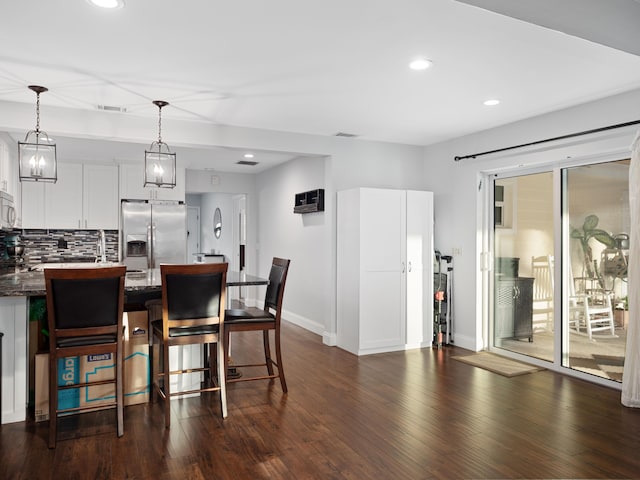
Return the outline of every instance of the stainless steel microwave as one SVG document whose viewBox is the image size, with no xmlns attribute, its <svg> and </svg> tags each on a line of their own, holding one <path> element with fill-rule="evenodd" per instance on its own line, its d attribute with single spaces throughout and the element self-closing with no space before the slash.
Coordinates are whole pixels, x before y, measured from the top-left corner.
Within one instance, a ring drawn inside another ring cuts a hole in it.
<svg viewBox="0 0 640 480">
<path fill-rule="evenodd" d="M 3 230 L 10 230 L 14 227 L 16 219 L 16 213 L 13 196 L 5 192 L 0 192 L 0 228 Z"/>
</svg>

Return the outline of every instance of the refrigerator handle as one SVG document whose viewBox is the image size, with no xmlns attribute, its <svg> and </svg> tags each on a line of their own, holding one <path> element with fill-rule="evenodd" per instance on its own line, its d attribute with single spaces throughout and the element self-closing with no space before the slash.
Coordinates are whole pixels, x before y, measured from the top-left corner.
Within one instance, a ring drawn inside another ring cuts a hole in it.
<svg viewBox="0 0 640 480">
<path fill-rule="evenodd" d="M 147 225 L 147 268 L 154 268 L 153 261 L 152 262 L 153 257 L 154 241 L 152 227 L 151 223 Z"/>
</svg>

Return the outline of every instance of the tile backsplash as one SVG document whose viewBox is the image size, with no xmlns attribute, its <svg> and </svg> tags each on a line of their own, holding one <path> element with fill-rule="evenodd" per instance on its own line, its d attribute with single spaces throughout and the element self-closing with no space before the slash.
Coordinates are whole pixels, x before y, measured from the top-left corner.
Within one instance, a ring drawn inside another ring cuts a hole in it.
<svg viewBox="0 0 640 480">
<path fill-rule="evenodd" d="M 97 252 L 98 230 L 66 230 L 29 229 L 25 230 L 16 230 L 9 232 L 4 231 L 0 232 L 0 240 L 2 256 L 7 260 L 5 239 L 10 235 L 19 235 L 21 243 L 25 246 L 23 258 L 26 264 L 31 264 L 51 262 L 78 262 L 85 261 L 90 262 L 95 261 Z M 118 230 L 105 230 L 106 246 L 107 261 L 118 261 Z"/>
</svg>

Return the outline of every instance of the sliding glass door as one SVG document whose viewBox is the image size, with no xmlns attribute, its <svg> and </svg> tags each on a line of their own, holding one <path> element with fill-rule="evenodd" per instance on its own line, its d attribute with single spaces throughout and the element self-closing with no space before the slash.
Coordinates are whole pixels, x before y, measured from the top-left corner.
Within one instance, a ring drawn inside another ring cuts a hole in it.
<svg viewBox="0 0 640 480">
<path fill-rule="evenodd" d="M 506 351 L 615 381 L 621 381 L 626 329 L 626 311 L 629 215 L 628 198 L 628 160 L 570 167 L 511 176 L 494 176 L 492 192 L 493 246 L 494 268 L 491 276 L 492 288 L 492 348 Z"/>
<path fill-rule="evenodd" d="M 567 333 L 563 341 L 563 366 L 621 382 L 626 340 L 627 268 L 629 259 L 628 236 L 630 222 L 628 188 L 629 161 L 620 161 L 562 169 L 562 175 L 565 236 L 569 238 L 564 248 L 565 256 L 564 308 L 566 317 L 564 328 Z"/>
<path fill-rule="evenodd" d="M 544 172 L 494 180 L 494 323 L 493 334 L 494 346 L 551 362 L 554 358 L 554 290 L 553 286 L 554 222 L 553 172 Z"/>
</svg>

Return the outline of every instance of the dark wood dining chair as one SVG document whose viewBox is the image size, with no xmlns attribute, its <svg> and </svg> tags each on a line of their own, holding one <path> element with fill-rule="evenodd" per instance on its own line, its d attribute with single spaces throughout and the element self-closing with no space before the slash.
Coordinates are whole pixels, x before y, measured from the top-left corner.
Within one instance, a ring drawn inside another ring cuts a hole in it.
<svg viewBox="0 0 640 480">
<path fill-rule="evenodd" d="M 260 367 L 265 366 L 267 370 L 266 375 L 231 377 L 227 376 L 228 383 L 247 381 L 279 378 L 283 392 L 288 391 L 284 373 L 281 348 L 281 316 L 285 286 L 290 263 L 289 259 L 274 257 L 272 263 L 269 276 L 269 283 L 266 290 L 264 308 L 251 307 L 242 309 L 228 309 L 225 314 L 225 359 L 228 368 L 231 332 L 262 331 L 265 362 L 257 364 L 232 364 L 236 368 Z M 270 345 L 270 331 L 274 331 L 274 338 L 276 358 L 272 357 Z M 277 374 L 273 368 L 277 368 Z"/>
<path fill-rule="evenodd" d="M 227 263 L 217 264 L 161 265 L 162 297 L 162 319 L 152 322 L 153 345 L 152 350 L 153 389 L 151 401 L 156 401 L 159 394 L 163 399 L 165 416 L 165 427 L 170 429 L 171 405 L 170 398 L 189 394 L 219 391 L 222 417 L 226 419 L 227 411 L 223 349 L 226 291 L 226 283 Z M 201 343 L 209 352 L 203 357 L 209 360 L 203 366 L 185 369 L 171 370 L 169 363 L 169 347 L 179 345 L 192 345 Z M 204 371 L 205 382 L 194 388 L 184 391 L 170 391 L 171 376 Z"/>
<path fill-rule="evenodd" d="M 81 392 L 90 386 L 113 384 L 115 389 L 114 399 L 99 403 L 100 408 L 116 408 L 117 432 L 118 438 L 124 434 L 123 410 L 124 402 L 123 363 L 123 320 L 124 286 L 126 266 L 110 267 L 67 269 L 45 269 L 45 282 L 49 335 L 49 448 L 56 448 L 57 422 L 59 414 L 97 408 L 95 405 L 84 405 L 80 402 L 60 408 L 58 401 L 59 392 L 71 389 L 77 389 Z M 70 385 L 59 385 L 58 359 L 80 357 L 87 355 L 110 355 L 114 362 L 114 374 L 111 379 L 92 381 L 80 378 L 78 382 Z"/>
</svg>

